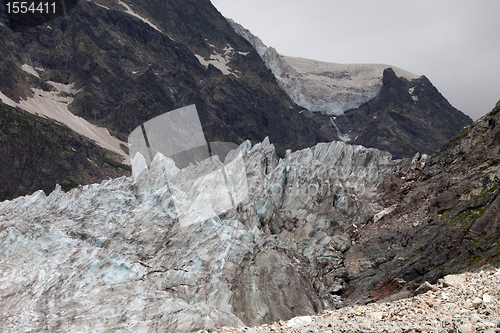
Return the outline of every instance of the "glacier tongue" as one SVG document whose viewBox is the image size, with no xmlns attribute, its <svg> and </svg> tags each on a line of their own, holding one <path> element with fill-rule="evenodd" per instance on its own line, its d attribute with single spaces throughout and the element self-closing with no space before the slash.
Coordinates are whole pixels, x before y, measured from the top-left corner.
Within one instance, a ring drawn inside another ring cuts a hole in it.
<svg viewBox="0 0 500 333">
<path fill-rule="evenodd" d="M 394 66 L 379 64 L 345 64 L 331 63 L 280 55 L 274 48 L 266 46 L 258 37 L 254 36 L 251 32 L 232 20 L 227 19 L 234 30 L 252 44 L 267 66 L 274 74 L 278 83 L 297 104 L 313 112 L 323 112 L 329 115 L 341 115 L 346 111 L 357 107 L 375 97 L 382 87 L 383 69 L 391 67 L 399 77 L 403 77 L 409 80 L 415 79 L 419 76 Z"/>
<path fill-rule="evenodd" d="M 342 279 L 330 277 L 317 263 L 338 269 L 342 266 L 342 251 L 351 246 L 348 235 L 341 236 L 352 223 L 363 223 L 382 209 L 374 194 L 382 175 L 394 166 L 389 153 L 334 142 L 287 154 L 284 159 L 277 160 L 272 143 L 267 139 L 253 147 L 247 142 L 228 154 L 224 164 L 214 157 L 183 169 L 177 169 L 171 159 L 158 155 L 148 169 L 128 178 L 124 177 L 76 188 L 64 194 L 58 186 L 48 197 L 41 190 L 31 195 L 0 203 L 0 315 L 1 332 L 38 331 L 104 331 L 108 330 L 134 332 L 166 331 L 185 332 L 274 320 L 274 309 L 282 306 L 281 316 L 290 317 L 299 314 L 311 314 L 313 302 L 320 302 L 319 309 L 334 305 L 334 296 L 307 289 L 312 283 L 304 280 L 306 290 L 294 289 L 304 277 L 294 272 L 293 265 L 280 249 L 295 253 L 310 270 L 311 278 L 328 290 L 334 280 L 337 288 L 342 288 Z M 277 290 L 273 280 L 256 282 L 255 290 L 238 288 L 248 275 L 248 256 L 256 255 L 254 271 L 258 272 L 266 258 L 278 258 L 280 263 L 273 272 L 293 282 L 281 286 L 283 295 L 294 295 L 307 303 L 292 310 L 287 304 L 275 304 L 256 299 L 265 290 Z M 254 307 L 263 314 L 263 318 L 247 318 L 239 309 Z"/>
</svg>

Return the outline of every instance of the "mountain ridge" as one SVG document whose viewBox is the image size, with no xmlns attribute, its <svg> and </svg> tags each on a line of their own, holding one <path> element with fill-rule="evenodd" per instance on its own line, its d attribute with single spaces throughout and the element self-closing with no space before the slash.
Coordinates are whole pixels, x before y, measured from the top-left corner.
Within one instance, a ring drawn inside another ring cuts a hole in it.
<svg viewBox="0 0 500 333">
<path fill-rule="evenodd" d="M 118 142 L 126 142 L 128 134 L 139 125 L 160 114 L 191 104 L 197 104 L 205 135 L 209 141 L 241 143 L 248 139 L 256 143 L 269 136 L 276 145 L 279 155 L 283 156 L 287 148 L 295 150 L 322 142 L 334 140 L 337 136 L 331 127 L 320 125 L 314 118 L 298 113 L 299 109 L 276 84 L 271 74 L 248 44 L 231 30 L 225 19 L 207 2 L 207 10 L 201 13 L 198 1 L 182 2 L 172 0 L 157 8 L 160 4 L 136 1 L 124 5 L 117 1 L 103 0 L 82 2 L 67 14 L 41 26 L 14 34 L 4 25 L 0 26 L 0 51 L 3 56 L 0 62 L 0 91 L 6 103 L 53 118 L 40 110 L 50 102 L 54 104 L 51 110 L 59 114 L 57 105 L 60 101 L 67 105 L 67 117 L 61 119 L 54 116 L 55 120 L 80 119 L 88 125 L 68 126 L 74 129 L 98 127 L 112 135 L 101 141 L 101 136 L 89 137 L 103 147 L 112 142 L 115 150 L 123 155 L 128 153 Z M 219 63 L 231 69 L 232 74 L 226 75 L 211 63 L 205 66 L 196 55 L 208 61 L 223 61 L 218 57 L 214 60 L 210 56 L 224 55 L 228 42 L 233 45 L 228 54 L 228 63 Z M 74 91 L 71 96 L 56 89 L 63 86 L 72 86 Z M 199 23 L 186 25 L 186 15 Z M 95 180 L 90 178 L 74 184 L 84 184 Z M 167 15 L 168 20 L 160 20 L 155 15 Z M 37 170 L 24 176 L 36 178 Z M 46 188 L 55 188 L 55 182 Z"/>
<path fill-rule="evenodd" d="M 469 117 L 455 109 L 439 92 L 425 76 L 410 81 L 396 76 L 392 68 L 384 69 L 383 85 L 378 95 L 371 100 L 354 109 L 349 110 L 335 119 L 335 123 L 341 132 L 346 133 L 352 138 L 352 143 L 389 151 L 397 158 L 410 157 L 416 153 L 431 154 L 437 150 L 459 131 L 472 122 Z"/>
<path fill-rule="evenodd" d="M 335 130 L 339 139 L 346 142 L 389 151 L 397 158 L 408 158 L 418 153 L 431 154 L 465 126 L 472 123 L 472 119 L 450 105 L 425 76 L 419 76 L 394 66 L 378 64 L 337 64 L 280 55 L 274 48 L 268 47 L 256 36 L 242 26 L 228 18 L 228 21 L 236 32 L 249 41 L 275 76 L 278 83 L 296 103 L 311 112 L 322 122 L 332 126 Z M 414 86 L 409 86 L 406 91 L 395 87 L 409 84 L 414 81 Z M 392 75 L 386 72 L 389 67 L 392 71 Z M 384 100 L 385 104 L 378 101 Z"/>
</svg>

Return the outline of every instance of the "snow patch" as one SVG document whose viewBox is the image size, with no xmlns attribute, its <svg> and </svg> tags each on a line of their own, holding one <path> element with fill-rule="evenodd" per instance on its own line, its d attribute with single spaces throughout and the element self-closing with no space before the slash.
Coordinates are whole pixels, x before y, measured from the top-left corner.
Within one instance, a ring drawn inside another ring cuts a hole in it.
<svg viewBox="0 0 500 333">
<path fill-rule="evenodd" d="M 110 10 L 110 8 L 106 6 L 102 5 L 98 3 L 95 3 L 96 5 L 105 9 Z"/>
<path fill-rule="evenodd" d="M 301 317 L 296 317 L 289 320 L 286 324 L 287 327 L 302 327 L 308 325 L 312 323 L 312 317 L 310 316 L 299 316 Z"/>
<path fill-rule="evenodd" d="M 26 72 L 38 78 L 40 78 L 39 74 L 38 73 L 32 66 L 25 64 L 21 66 L 21 69 Z"/>
<path fill-rule="evenodd" d="M 93 164 L 97 167 L 99 166 L 93 161 L 89 158 L 86 159 Z"/>
<path fill-rule="evenodd" d="M 8 105 L 12 107 L 18 107 L 18 104 L 14 101 L 5 95 L 0 91 L 0 101 L 1 99 L 3 103 Z"/>
<path fill-rule="evenodd" d="M 294 57 L 282 56 L 276 53 L 272 60 L 271 70 L 279 75 L 278 80 L 285 89 L 298 104 L 314 112 L 325 111 L 330 115 L 340 115 L 350 109 L 355 108 L 375 97 L 382 87 L 383 72 L 387 68 L 393 68 L 397 76 L 410 80 L 418 78 L 418 76 L 399 68 L 383 64 L 345 64 L 331 63 Z M 290 75 L 287 69 L 289 65 L 293 70 Z M 281 67 L 278 69 L 272 68 Z"/>
<path fill-rule="evenodd" d="M 108 7 L 98 3 L 91 0 L 87 0 L 88 2 L 92 2 L 98 6 L 108 10 L 110 10 L 110 8 Z"/>
<path fill-rule="evenodd" d="M 86 120 L 73 114 L 68 110 L 68 106 L 73 102 L 75 96 L 79 91 L 74 90 L 74 84 L 64 84 L 51 81 L 46 81 L 56 89 L 56 91 L 45 91 L 40 89 L 32 88 L 34 95 L 26 100 L 21 100 L 18 104 L 0 92 L 0 97 L 4 103 L 14 107 L 18 107 L 30 113 L 54 120 L 67 126 L 76 132 L 94 141 L 101 147 L 117 153 L 123 157 L 123 163 L 130 164 L 128 155 L 120 148 L 120 144 L 127 146 L 125 142 L 119 140 L 111 135 L 106 128 L 96 126 L 90 123 Z"/>
<path fill-rule="evenodd" d="M 215 48 L 216 48 L 216 46 L 212 44 L 210 42 L 209 43 L 207 38 L 206 37 L 205 40 L 210 47 Z"/>
<path fill-rule="evenodd" d="M 235 53 L 234 49 L 228 44 L 223 50 L 223 53 L 221 54 L 216 51 L 212 54 L 210 56 L 209 60 L 206 60 L 203 56 L 196 54 L 195 55 L 198 59 L 202 65 L 208 68 L 209 64 L 210 64 L 217 68 L 225 75 L 233 75 L 236 77 L 240 77 L 236 74 L 238 71 L 231 69 L 228 65 L 231 60 L 231 56 Z M 209 43 L 207 42 L 211 47 L 216 47 Z"/>
<path fill-rule="evenodd" d="M 162 33 L 163 33 L 159 28 L 150 21 L 134 12 L 131 7 L 122 1 L 121 0 L 117 0 L 119 4 L 126 8 L 126 13 L 131 15 L 139 19 L 153 28 L 158 31 Z"/>
<path fill-rule="evenodd" d="M 412 98 L 415 102 L 418 101 L 418 97 L 413 95 L 415 88 L 416 87 L 413 87 L 409 89 L 409 94 L 410 94 Z"/>
<path fill-rule="evenodd" d="M 332 125 L 336 130 L 336 132 L 338 136 L 343 142 L 347 142 L 351 141 L 351 139 L 348 134 L 342 134 L 337 126 L 334 121 L 334 120 L 336 117 L 331 116 L 330 118 Z"/>
<path fill-rule="evenodd" d="M 373 222 L 377 222 L 378 221 L 385 216 L 393 211 L 396 207 L 395 205 L 386 208 L 381 211 L 373 216 Z"/>
</svg>

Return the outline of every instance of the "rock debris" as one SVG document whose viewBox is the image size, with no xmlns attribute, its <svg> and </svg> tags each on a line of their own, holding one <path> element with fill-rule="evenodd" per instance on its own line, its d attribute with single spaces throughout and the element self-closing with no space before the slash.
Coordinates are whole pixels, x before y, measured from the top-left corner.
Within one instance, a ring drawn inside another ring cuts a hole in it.
<svg viewBox="0 0 500 333">
<path fill-rule="evenodd" d="M 333 311 L 325 310 L 323 314 L 316 316 L 310 316 L 296 317 L 288 321 L 281 321 L 257 327 L 236 329 L 225 327 L 216 332 L 224 333 L 235 332 L 256 333 L 279 332 L 295 333 L 316 332 L 332 333 L 341 332 L 403 332 L 407 333 L 428 332 L 459 332 L 463 333 L 476 332 L 500 332 L 500 269 L 494 269 L 490 269 L 475 273 L 468 273 L 457 275 L 448 275 L 430 288 L 426 287 L 427 291 L 409 298 L 386 303 L 374 303 L 362 306 L 347 307 Z M 202 333 L 207 331 L 198 331 Z"/>
</svg>

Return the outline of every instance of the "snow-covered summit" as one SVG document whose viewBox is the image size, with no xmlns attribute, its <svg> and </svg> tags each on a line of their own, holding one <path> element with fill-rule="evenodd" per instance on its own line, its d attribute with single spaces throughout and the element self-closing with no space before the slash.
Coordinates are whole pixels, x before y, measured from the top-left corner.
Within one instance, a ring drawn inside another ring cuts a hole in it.
<svg viewBox="0 0 500 333">
<path fill-rule="evenodd" d="M 418 78 L 419 76 L 394 66 L 379 64 L 344 64 L 332 63 L 280 55 L 274 48 L 266 46 L 258 37 L 254 36 L 251 32 L 232 20 L 227 20 L 237 33 L 249 41 L 275 76 L 279 84 L 297 104 L 313 112 L 324 112 L 330 115 L 339 115 L 368 101 L 378 94 L 382 86 L 383 71 L 387 68 L 392 68 L 398 76 L 410 80 Z"/>
</svg>

